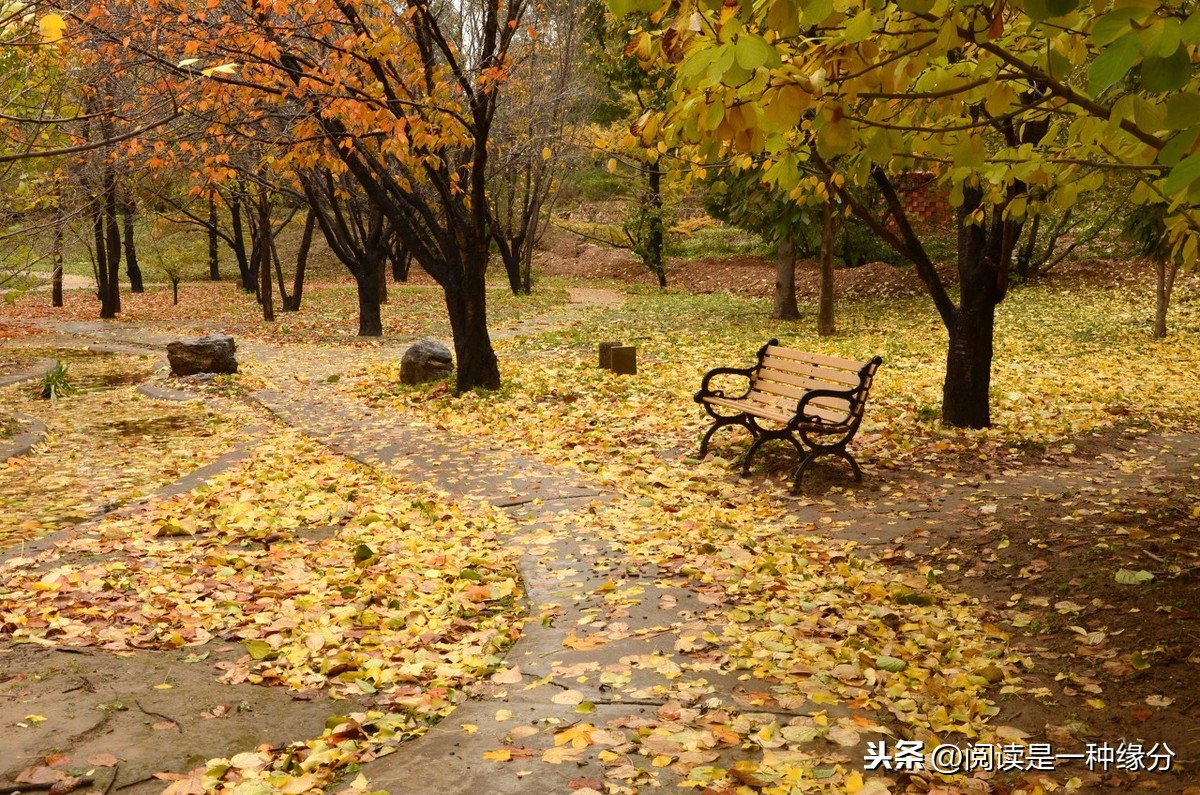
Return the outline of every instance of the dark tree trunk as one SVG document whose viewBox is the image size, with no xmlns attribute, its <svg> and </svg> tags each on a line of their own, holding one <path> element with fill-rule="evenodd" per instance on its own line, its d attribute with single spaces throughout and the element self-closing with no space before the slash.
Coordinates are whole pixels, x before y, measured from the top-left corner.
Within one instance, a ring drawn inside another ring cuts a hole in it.
<svg viewBox="0 0 1200 795">
<path fill-rule="evenodd" d="M 211 281 L 220 281 L 218 244 L 219 240 L 218 229 L 218 218 L 215 195 L 210 193 L 209 200 L 208 229 L 208 251 L 209 277 Z"/>
<path fill-rule="evenodd" d="M 64 233 L 65 217 L 62 209 L 61 202 L 56 202 L 53 231 L 52 250 L 52 262 L 53 266 L 52 279 L 52 307 L 63 307 L 64 303 L 63 297 Z"/>
<path fill-rule="evenodd" d="M 104 176 L 103 215 L 103 235 L 105 242 L 106 290 L 102 296 L 101 318 L 114 318 L 121 312 L 119 269 L 121 254 L 120 226 L 118 216 L 117 188 L 115 174 L 111 166 L 106 166 Z"/>
<path fill-rule="evenodd" d="M 136 203 L 134 197 L 127 193 L 124 204 L 123 223 L 125 254 L 127 273 L 130 284 L 131 293 L 144 293 L 143 277 L 138 260 L 135 241 L 135 225 Z"/>
<path fill-rule="evenodd" d="M 1168 332 L 1168 313 L 1174 286 L 1179 270 L 1178 260 L 1173 257 L 1155 257 L 1156 279 L 1156 300 L 1155 321 L 1153 335 L 1155 339 L 1166 339 Z"/>
<path fill-rule="evenodd" d="M 774 299 L 773 318 L 788 320 L 799 320 L 800 314 L 797 303 L 795 284 L 795 245 L 791 239 L 783 238 L 777 242 L 777 268 Z"/>
<path fill-rule="evenodd" d="M 817 326 L 819 336 L 830 336 L 836 333 L 834 290 L 834 257 L 836 242 L 837 220 L 830 200 L 824 204 L 820 261 L 820 278 Z"/>
<path fill-rule="evenodd" d="M 664 173 L 657 160 L 650 168 L 648 176 L 648 194 L 650 210 L 648 244 L 651 270 L 657 275 L 660 288 L 667 288 L 667 279 L 664 255 L 663 200 L 661 186 Z"/>
<path fill-rule="evenodd" d="M 233 243 L 232 248 L 238 264 L 241 281 L 241 287 L 244 292 L 253 293 L 257 291 L 254 274 L 246 248 L 244 228 L 242 213 L 242 201 L 240 192 L 234 192 L 229 200 Z"/>
<path fill-rule="evenodd" d="M 378 300 L 381 305 L 388 303 L 387 269 L 387 257 L 384 255 L 379 257 L 376 265 L 377 275 L 376 280 L 378 287 Z"/>
<path fill-rule="evenodd" d="M 272 291 L 271 265 L 272 236 L 269 195 L 265 189 L 260 191 L 258 198 L 258 212 L 257 233 L 254 247 L 257 255 L 256 264 L 257 274 L 260 278 L 259 285 L 259 297 L 262 307 L 264 321 L 275 321 Z"/>
<path fill-rule="evenodd" d="M 293 281 L 293 287 L 291 296 L 285 299 L 283 305 L 283 311 L 299 311 L 302 304 L 304 280 L 308 256 L 310 251 L 315 227 L 315 215 L 311 210 L 306 215 L 305 224 L 297 256 L 296 268 Z"/>
<path fill-rule="evenodd" d="M 407 283 L 411 264 L 411 255 L 406 246 L 399 243 L 389 255 L 392 265 L 392 275 L 395 282 L 400 283 Z"/>
<path fill-rule="evenodd" d="M 179 305 L 179 294 L 178 289 L 180 281 L 178 277 L 172 277 L 170 278 L 173 294 L 173 305 Z"/>
<path fill-rule="evenodd" d="M 446 283 L 443 287 L 452 330 L 456 362 L 456 391 L 463 392 L 476 388 L 499 389 L 500 381 L 498 363 L 493 350 L 487 326 L 486 305 L 486 289 L 483 267 L 478 267 L 472 276 L 470 268 L 465 269 L 468 273 L 465 284 Z M 486 242 L 481 256 L 486 257 Z"/>
<path fill-rule="evenodd" d="M 359 312 L 359 324 L 358 337 L 379 337 L 383 335 L 383 331 L 379 297 L 379 283 L 382 270 L 380 266 L 382 259 L 378 260 L 366 258 L 355 270 Z"/>
<path fill-rule="evenodd" d="M 101 196 L 96 195 L 91 202 L 93 243 L 95 255 L 94 259 L 95 275 L 97 287 L 97 299 L 101 302 L 102 312 L 108 291 L 108 274 L 105 236 L 104 231 L 104 210 Z"/>
<path fill-rule="evenodd" d="M 982 428 L 990 426 L 990 381 L 993 347 L 995 307 L 1003 299 L 1013 240 L 1005 231 L 1006 223 L 994 221 L 990 234 L 984 223 L 965 223 L 966 219 L 982 206 L 982 192 L 977 188 L 969 187 L 964 190 L 964 201 L 958 212 L 958 263 L 961 295 L 957 313 L 947 327 L 949 338 L 946 373 L 943 390 L 942 418 L 945 423 L 955 427 Z M 1002 214 L 1002 207 L 994 211 Z"/>
</svg>

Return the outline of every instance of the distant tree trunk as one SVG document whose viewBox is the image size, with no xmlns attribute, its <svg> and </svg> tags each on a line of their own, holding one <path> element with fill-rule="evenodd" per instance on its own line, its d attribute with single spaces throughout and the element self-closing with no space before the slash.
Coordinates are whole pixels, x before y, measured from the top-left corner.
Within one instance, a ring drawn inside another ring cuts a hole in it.
<svg viewBox="0 0 1200 795">
<path fill-rule="evenodd" d="M 660 288 L 667 288 L 667 279 L 664 252 L 664 233 L 662 211 L 663 211 L 662 180 L 664 172 L 657 161 L 650 166 L 648 178 L 648 194 L 650 210 L 648 244 L 651 270 L 657 274 Z"/>
<path fill-rule="evenodd" d="M 388 303 L 388 297 L 387 274 L 388 269 L 386 256 L 379 256 L 377 267 L 378 272 L 376 280 L 378 287 L 378 300 L 381 305 Z"/>
<path fill-rule="evenodd" d="M 777 242 L 776 260 L 777 266 L 774 299 L 774 306 L 772 316 L 777 319 L 790 320 L 799 319 L 800 313 L 797 304 L 795 282 L 795 267 L 796 263 L 794 242 L 789 238 L 784 237 Z"/>
<path fill-rule="evenodd" d="M 402 243 L 398 243 L 389 254 L 392 266 L 392 275 L 395 282 L 400 283 L 407 283 L 411 264 L 411 255 L 406 246 Z"/>
<path fill-rule="evenodd" d="M 297 311 L 301 308 L 304 282 L 307 261 L 311 247 L 315 226 L 315 215 L 311 210 L 306 215 L 305 224 L 298 252 L 292 292 L 291 296 L 283 300 L 283 311 Z"/>
<path fill-rule="evenodd" d="M 123 223 L 125 254 L 127 273 L 129 280 L 131 293 L 144 293 L 143 276 L 139 266 L 135 242 L 135 227 L 136 201 L 131 192 L 126 192 L 123 210 Z"/>
<path fill-rule="evenodd" d="M 1165 339 L 1168 333 L 1168 313 L 1172 294 L 1179 268 L 1178 259 L 1174 257 L 1155 257 L 1156 279 L 1156 303 L 1155 322 L 1153 336 L 1157 339 Z"/>
<path fill-rule="evenodd" d="M 210 193 L 209 198 L 208 231 L 208 252 L 209 274 L 210 281 L 220 281 L 218 244 L 219 240 L 218 229 L 218 219 L 215 194 Z"/>
<path fill-rule="evenodd" d="M 178 273 L 174 272 L 168 275 L 172 288 L 173 294 L 173 305 L 179 305 L 179 294 L 178 289 L 180 281 L 180 277 Z"/>
<path fill-rule="evenodd" d="M 269 194 L 265 189 L 261 189 L 258 196 L 258 211 L 257 234 L 254 248 L 257 255 L 257 274 L 259 278 L 259 297 L 262 307 L 264 321 L 275 321 L 272 291 L 271 266 L 272 235 Z"/>
<path fill-rule="evenodd" d="M 824 204 L 820 260 L 820 279 L 817 326 L 819 336 L 830 336 L 836 333 L 834 290 L 834 258 L 836 243 L 837 220 L 830 200 Z"/>
<path fill-rule="evenodd" d="M 251 293 L 256 292 L 256 284 L 252 267 L 247 253 L 242 212 L 242 194 L 238 191 L 234 191 L 228 201 L 230 211 L 233 243 L 232 248 L 238 264 L 241 281 L 241 287 L 244 292 Z"/>
<path fill-rule="evenodd" d="M 64 238 L 65 215 L 61 203 L 61 197 L 57 197 L 53 226 L 52 255 L 53 270 L 52 275 L 52 307 L 64 307 L 63 292 Z"/>
</svg>

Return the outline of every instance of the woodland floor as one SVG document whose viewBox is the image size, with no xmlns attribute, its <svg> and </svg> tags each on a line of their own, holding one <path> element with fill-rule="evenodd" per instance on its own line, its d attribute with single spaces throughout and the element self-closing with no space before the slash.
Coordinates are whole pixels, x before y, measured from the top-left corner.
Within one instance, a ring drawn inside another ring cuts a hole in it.
<svg viewBox="0 0 1200 795">
<path fill-rule="evenodd" d="M 622 315 L 627 285 L 649 281 L 616 255 L 589 249 L 541 254 L 543 272 L 599 282 L 556 288 L 530 306 L 497 293 L 496 336 L 503 359 L 528 358 L 501 395 L 451 400 L 444 388 L 396 389 L 395 363 L 413 337 L 446 334 L 436 303 L 418 287 L 397 293 L 383 343 L 357 342 L 335 312 L 286 317 L 270 329 L 207 304 L 182 316 L 156 298 L 132 297 L 131 321 L 97 323 L 84 290 L 57 316 L 23 302 L 1 315 L 0 397 L 13 426 L 0 444 L 0 684 L 0 782 L 112 793 L 301 792 L 640 792 L 679 782 L 709 793 L 778 792 L 1200 792 L 1200 439 L 1195 412 L 1164 405 L 1170 423 L 1148 423 L 1137 388 L 1079 411 L 1065 433 L 1011 437 L 937 435 L 907 390 L 929 391 L 920 373 L 897 358 L 860 446 L 868 478 L 857 487 L 835 466 L 814 471 L 801 498 L 787 496 L 788 451 L 772 450 L 748 480 L 733 476 L 743 439 L 718 436 L 716 462 L 687 460 L 701 425 L 686 385 L 699 378 L 663 351 L 676 326 L 704 325 L 721 304 L 697 299 L 669 318 L 652 301 Z M 1067 763 L 1045 777 L 1008 772 L 952 778 L 863 771 L 866 742 L 887 738 L 989 743 L 1052 742 L 1056 753 L 1081 753 L 1087 743 L 1167 743 L 1176 753 L 1174 772 L 1093 771 Z M 183 383 L 164 375 L 163 343 L 210 327 L 238 333 L 241 376 Z M 672 281 L 692 291 L 770 292 L 772 265 L 747 259 L 674 265 Z M 838 274 L 841 298 L 899 299 L 920 293 L 909 272 L 880 263 Z M 634 386 L 590 369 L 588 346 L 624 334 L 642 347 L 645 381 Z M 1079 265 L 1055 276 L 1054 290 L 1145 285 L 1137 268 Z M 54 359 L 66 360 L 81 392 L 50 406 L 14 377 L 39 374 Z M 753 350 L 738 339 L 705 355 L 708 367 L 745 360 Z M 1176 385 L 1191 395 L 1200 384 L 1193 358 Z M 1197 336 L 1193 303 L 1182 319 L 1185 352 Z M 40 423 L 46 432 L 28 454 L 16 445 Z M 802 269 L 800 295 L 815 292 L 815 274 Z M 1023 399 L 1011 394 L 997 410 L 1009 418 Z"/>
</svg>

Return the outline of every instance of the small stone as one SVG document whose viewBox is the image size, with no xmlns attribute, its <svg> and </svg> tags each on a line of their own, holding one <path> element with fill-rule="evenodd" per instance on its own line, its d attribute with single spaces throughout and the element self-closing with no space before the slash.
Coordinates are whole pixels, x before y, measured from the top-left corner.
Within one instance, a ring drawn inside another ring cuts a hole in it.
<svg viewBox="0 0 1200 795">
<path fill-rule="evenodd" d="M 226 334 L 217 333 L 191 340 L 177 341 L 167 344 L 167 352 L 172 374 L 176 376 L 185 376 L 200 373 L 236 373 L 238 369 L 235 353 L 236 346 L 233 338 Z"/>
<path fill-rule="evenodd" d="M 454 369 L 451 351 L 442 343 L 429 339 L 422 339 L 413 344 L 405 353 L 401 361 L 400 381 L 404 384 L 417 384 L 445 378 L 451 375 Z"/>
</svg>

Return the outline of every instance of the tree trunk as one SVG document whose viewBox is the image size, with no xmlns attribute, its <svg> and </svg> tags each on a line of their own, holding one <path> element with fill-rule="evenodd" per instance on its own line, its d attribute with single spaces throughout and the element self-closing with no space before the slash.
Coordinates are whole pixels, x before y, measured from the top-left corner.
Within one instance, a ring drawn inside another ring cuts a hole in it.
<svg viewBox="0 0 1200 795">
<path fill-rule="evenodd" d="M 272 234 L 270 214 L 270 202 L 268 194 L 265 189 L 260 191 L 258 198 L 258 231 L 255 246 L 257 257 L 257 274 L 259 278 L 258 293 L 262 308 L 264 321 L 275 321 L 272 291 L 271 266 Z"/>
<path fill-rule="evenodd" d="M 989 248 L 994 252 L 1001 247 L 994 238 L 990 242 L 984 224 L 965 223 L 966 218 L 982 205 L 982 192 L 977 188 L 966 188 L 963 205 L 958 210 L 958 263 L 961 297 L 958 309 L 947 328 L 949 335 L 946 372 L 943 390 L 942 420 L 947 425 L 977 429 L 990 426 L 990 379 L 992 358 L 995 308 L 1004 295 L 998 288 L 997 275 L 988 261 Z M 1009 264 L 1005 260 L 1002 264 L 1006 270 Z"/>
<path fill-rule="evenodd" d="M 648 179 L 650 215 L 649 224 L 648 244 L 651 270 L 657 274 L 660 288 L 667 288 L 666 269 L 664 255 L 664 233 L 662 212 L 663 204 L 661 185 L 664 173 L 657 161 L 650 167 Z"/>
<path fill-rule="evenodd" d="M 102 297 L 101 318 L 109 319 L 114 318 L 121 312 L 119 269 L 121 254 L 120 226 L 118 219 L 118 207 L 115 174 L 111 166 L 106 166 L 104 176 L 103 221 L 103 235 L 105 239 L 105 264 L 107 271 L 106 285 L 107 289 Z"/>
<path fill-rule="evenodd" d="M 144 293 L 143 276 L 139 265 L 136 248 L 134 223 L 136 211 L 136 203 L 132 194 L 127 194 L 125 198 L 123 218 L 124 243 L 127 274 L 130 284 L 130 293 Z"/>
<path fill-rule="evenodd" d="M 53 266 L 52 279 L 52 307 L 63 307 L 64 303 L 63 296 L 64 234 L 65 217 L 60 201 L 56 201 L 52 245 L 52 262 Z"/>
<path fill-rule="evenodd" d="M 299 311 L 302 303 L 304 281 L 308 256 L 310 251 L 315 227 L 315 214 L 310 210 L 306 216 L 304 229 L 297 255 L 296 269 L 293 281 L 293 289 L 290 298 L 285 300 L 283 307 L 283 311 Z"/>
<path fill-rule="evenodd" d="M 241 193 L 234 192 L 229 201 L 233 243 L 232 248 L 238 263 L 242 291 L 249 293 L 256 293 L 256 285 L 253 272 L 246 249 L 243 219 L 241 211 L 242 207 Z"/>
<path fill-rule="evenodd" d="M 179 305 L 179 294 L 178 290 L 179 284 L 179 277 L 171 277 L 171 283 L 173 294 L 173 305 Z"/>
<path fill-rule="evenodd" d="M 777 244 L 777 269 L 772 317 L 785 320 L 795 320 L 801 318 L 797 303 L 795 285 L 795 246 L 793 240 L 786 238 L 781 238 Z"/>
<path fill-rule="evenodd" d="M 824 204 L 820 262 L 820 278 L 817 326 L 819 336 L 830 336 L 836 333 L 834 291 L 834 258 L 836 242 L 837 220 L 831 200 Z"/>
<path fill-rule="evenodd" d="M 377 274 L 376 282 L 378 287 L 378 300 L 381 305 L 388 303 L 387 268 L 387 257 L 382 255 L 379 258 L 376 266 Z"/>
<path fill-rule="evenodd" d="M 406 283 L 408 279 L 411 262 L 411 256 L 406 246 L 399 244 L 390 255 L 392 266 L 392 273 L 394 281 L 398 283 Z"/>
<path fill-rule="evenodd" d="M 1165 339 L 1168 333 L 1168 313 L 1174 285 L 1178 272 L 1178 260 L 1172 257 L 1168 259 L 1159 257 L 1155 259 L 1156 277 L 1156 301 L 1155 322 L 1153 336 L 1157 339 Z"/>
<path fill-rule="evenodd" d="M 96 195 L 91 201 L 93 245 L 95 253 L 94 262 L 97 291 L 97 297 L 101 304 L 102 318 L 106 297 L 108 293 L 108 272 L 106 254 L 106 245 L 104 231 L 104 214 L 102 196 Z"/>
<path fill-rule="evenodd" d="M 477 274 L 468 276 L 465 284 L 448 283 L 443 287 L 452 329 L 457 369 L 456 376 L 456 391 L 461 393 L 475 388 L 498 389 L 500 385 L 499 369 L 488 331 L 486 315 L 486 292 L 483 268 L 479 268 Z"/>
<path fill-rule="evenodd" d="M 218 231 L 218 219 L 215 195 L 210 193 L 209 200 L 208 231 L 208 252 L 209 274 L 210 281 L 220 281 L 218 244 L 219 240 Z"/>
<path fill-rule="evenodd" d="M 384 272 L 382 266 L 384 258 L 380 256 L 378 260 L 369 257 L 360 262 L 354 271 L 357 289 L 359 313 L 359 326 L 358 337 L 379 337 L 383 335 L 383 331 L 380 307 L 380 294 L 379 283 Z"/>
</svg>

